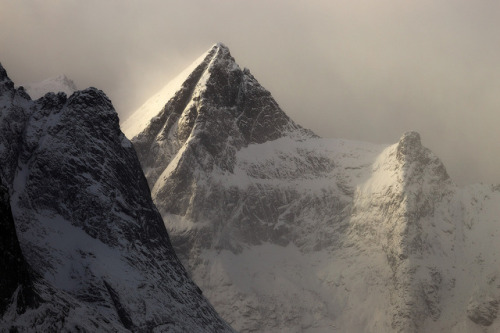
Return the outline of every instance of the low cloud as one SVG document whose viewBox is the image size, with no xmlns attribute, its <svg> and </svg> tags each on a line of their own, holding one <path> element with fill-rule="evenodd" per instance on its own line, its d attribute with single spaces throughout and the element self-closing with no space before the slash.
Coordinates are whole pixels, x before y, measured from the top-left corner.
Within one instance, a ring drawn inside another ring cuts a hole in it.
<svg viewBox="0 0 500 333">
<path fill-rule="evenodd" d="M 473 2 L 462 0 L 404 2 L 396 0 L 367 1 L 300 1 L 296 0 L 256 1 L 199 0 L 189 1 L 33 1 L 3 1 L 0 5 L 0 60 L 16 83 L 39 81 L 63 73 L 74 80 L 80 88 L 95 86 L 103 90 L 111 97 L 120 116 L 124 118 L 215 42 L 221 41 L 227 44 L 240 65 L 249 68 L 260 82 L 271 91 L 284 110 L 299 123 L 326 137 L 338 137 L 376 142 L 393 143 L 407 130 L 419 130 L 425 144 L 441 157 L 455 181 L 461 185 L 476 182 L 500 183 L 498 153 L 500 146 L 496 127 L 499 122 L 500 70 L 498 63 L 500 40 L 499 3 L 492 1 Z"/>
</svg>

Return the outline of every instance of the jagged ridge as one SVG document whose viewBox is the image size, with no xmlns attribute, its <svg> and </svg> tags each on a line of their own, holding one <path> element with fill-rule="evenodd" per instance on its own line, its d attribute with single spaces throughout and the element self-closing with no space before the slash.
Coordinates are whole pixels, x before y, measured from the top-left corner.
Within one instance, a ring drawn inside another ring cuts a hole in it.
<svg viewBox="0 0 500 333">
<path fill-rule="evenodd" d="M 25 330 L 32 328 L 43 331 L 145 331 L 198 332 L 231 331 L 230 327 L 220 318 L 202 295 L 199 289 L 189 278 L 170 245 L 169 239 L 161 218 L 152 202 L 147 184 L 132 146 L 120 131 L 117 115 L 110 101 L 102 91 L 92 88 L 76 92 L 68 98 L 64 93 L 50 93 L 34 102 L 21 89 L 15 89 L 4 69 L 0 66 L 0 127 L 0 175 L 9 189 L 12 211 L 22 253 L 32 271 L 28 277 L 36 279 L 33 285 L 40 304 L 31 303 L 29 311 L 17 311 L 16 299 L 20 299 L 17 290 L 0 321 L 0 330 L 14 329 Z M 27 284 L 20 277 L 18 284 Z"/>
</svg>

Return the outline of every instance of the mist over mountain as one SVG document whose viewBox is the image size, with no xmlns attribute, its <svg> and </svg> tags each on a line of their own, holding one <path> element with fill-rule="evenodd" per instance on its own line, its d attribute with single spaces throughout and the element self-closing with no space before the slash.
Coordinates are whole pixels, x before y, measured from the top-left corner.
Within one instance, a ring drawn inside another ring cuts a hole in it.
<svg viewBox="0 0 500 333">
<path fill-rule="evenodd" d="M 212 47 L 182 73 L 122 123 L 123 131 L 131 139 L 151 188 L 153 200 L 161 213 L 175 250 L 195 281 L 223 318 L 239 331 L 342 332 L 495 332 L 499 330 L 500 277 L 497 263 L 500 249 L 496 240 L 500 234 L 500 193 L 498 187 L 487 185 L 457 186 L 438 157 L 423 145 L 419 133 L 407 131 L 395 144 L 385 145 L 338 139 L 324 139 L 294 122 L 248 70 L 239 67 L 225 45 L 219 43 Z"/>
<path fill-rule="evenodd" d="M 74 92 L 78 90 L 74 82 L 63 74 L 58 76 L 46 79 L 40 82 L 23 84 L 22 85 L 26 91 L 32 99 L 36 99 L 40 98 L 46 94 L 50 92 L 56 93 L 60 92 L 64 92 L 68 97 Z"/>
<path fill-rule="evenodd" d="M 2 264 L 9 269 L 1 271 L 0 329 L 57 331 L 222 332 L 236 330 L 243 332 L 499 332 L 500 282 L 499 258 L 500 214 L 500 186 L 479 184 L 464 187 L 457 185 L 440 158 L 423 144 L 420 133 L 405 131 L 393 145 L 321 137 L 292 119 L 249 70 L 238 65 L 226 45 L 219 43 L 210 48 L 121 123 L 109 98 L 95 87 L 73 92 L 69 78 L 49 79 L 35 88 L 17 88 L 0 66 L 0 226 L 2 230 Z M 36 91 L 62 90 L 35 99 Z"/>
<path fill-rule="evenodd" d="M 306 2 L 298 0 L 243 1 L 170 0 L 166 1 L 150 0 L 146 3 L 126 0 L 119 3 L 90 0 L 41 2 L 3 1 L 0 12 L 0 58 L 16 84 L 35 82 L 64 73 L 81 88 L 92 86 L 104 90 L 113 103 L 121 119 L 126 119 L 155 92 L 214 43 L 221 40 L 231 46 L 232 53 L 242 65 L 248 66 L 294 121 L 322 136 L 388 144 L 397 141 L 403 132 L 414 130 L 420 132 L 424 144 L 438 155 L 457 184 L 500 183 L 498 152 L 500 148 L 498 137 L 500 76 L 498 61 L 500 42 L 500 4 L 494 1 L 445 0 L 441 1 L 423 0 L 410 3 L 397 0 L 324 1 Z"/>
</svg>

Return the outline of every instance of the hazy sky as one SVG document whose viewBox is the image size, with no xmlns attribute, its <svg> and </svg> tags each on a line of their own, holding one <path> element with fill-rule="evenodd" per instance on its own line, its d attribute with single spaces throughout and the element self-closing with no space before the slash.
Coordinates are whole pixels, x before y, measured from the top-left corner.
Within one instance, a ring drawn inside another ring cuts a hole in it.
<svg viewBox="0 0 500 333">
<path fill-rule="evenodd" d="M 0 0 L 0 61 L 16 84 L 34 82 L 63 73 L 74 80 L 78 87 L 96 86 L 109 94 L 122 120 L 214 43 L 220 41 L 227 45 L 240 66 L 248 68 L 295 121 L 325 137 L 337 137 L 383 143 L 395 143 L 404 131 L 415 130 L 421 133 L 423 142 L 443 160 L 450 174 L 458 184 L 481 182 L 500 183 L 500 19 L 500 2 L 491 0 L 324 0 L 188 0 L 181 1 L 123 0 L 110 1 L 44 0 Z"/>
</svg>

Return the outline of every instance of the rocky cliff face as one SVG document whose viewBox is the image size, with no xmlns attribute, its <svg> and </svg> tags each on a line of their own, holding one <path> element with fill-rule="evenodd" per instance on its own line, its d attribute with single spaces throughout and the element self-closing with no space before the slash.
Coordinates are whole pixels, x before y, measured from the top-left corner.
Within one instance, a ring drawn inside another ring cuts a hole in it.
<svg viewBox="0 0 500 333">
<path fill-rule="evenodd" d="M 241 332 L 308 331 L 313 332 L 366 332 L 495 331 L 500 329 L 497 316 L 500 293 L 497 264 L 500 248 L 494 240 L 500 235 L 500 195 L 495 187 L 477 186 L 461 189 L 455 186 L 439 159 L 421 144 L 419 133 L 407 132 L 395 145 L 379 145 L 335 139 L 321 139 L 292 122 L 249 72 L 239 68 L 225 46 L 218 44 L 192 65 L 183 82 L 155 112 L 148 103 L 130 118 L 136 120 L 150 114 L 150 121 L 131 128 L 131 121 L 124 123 L 124 132 L 132 138 L 152 190 L 152 196 L 164 219 L 174 247 L 198 284 L 222 316 Z"/>
<path fill-rule="evenodd" d="M 4 268 L 0 274 L 0 314 L 4 314 L 7 309 L 9 308 L 19 314 L 25 313 L 28 308 L 34 308 L 38 306 L 39 300 L 34 290 L 33 281 L 33 276 L 30 272 L 30 268 L 26 262 L 21 250 L 17 236 L 10 205 L 10 198 L 7 188 L 2 185 L 0 179 L 0 227 L 2 231 L 0 238 L 0 253 L 2 253 L 0 260 L 0 265 Z"/>
<path fill-rule="evenodd" d="M 117 115 L 110 101 L 102 91 L 92 88 L 76 92 L 68 97 L 63 93 L 50 93 L 33 102 L 23 89 L 15 89 L 4 69 L 0 67 L 0 175 L 8 190 L 10 200 L 3 200 L 5 210 L 10 201 L 13 220 L 6 220 L 2 233 L 12 244 L 12 250 L 3 256 L 9 261 L 8 253 L 18 258 L 1 273 L 10 277 L 2 299 L 4 309 L 0 324 L 1 330 L 12 329 L 25 330 L 35 328 L 41 331 L 139 331 L 200 332 L 231 331 L 230 327 L 220 318 L 189 277 L 174 253 L 160 215 L 152 202 L 148 186 L 132 146 L 121 132 Z M 20 310 L 21 292 L 27 306 Z M 16 230 L 19 248 L 15 246 Z M 36 296 L 26 295 L 27 290 Z"/>
</svg>

